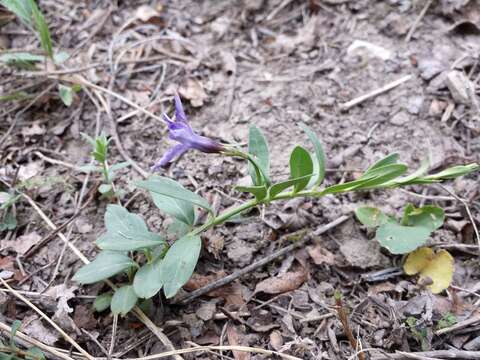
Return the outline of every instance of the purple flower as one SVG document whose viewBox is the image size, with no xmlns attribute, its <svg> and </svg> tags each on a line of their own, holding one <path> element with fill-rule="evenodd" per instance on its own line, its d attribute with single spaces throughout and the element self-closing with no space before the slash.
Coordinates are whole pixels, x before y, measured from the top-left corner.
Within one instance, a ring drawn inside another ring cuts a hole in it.
<svg viewBox="0 0 480 360">
<path fill-rule="evenodd" d="M 174 96 L 175 104 L 175 120 L 173 120 L 164 112 L 163 117 L 167 124 L 169 129 L 169 138 L 178 142 L 179 143 L 168 150 L 163 156 L 151 169 L 155 171 L 166 167 L 172 162 L 178 158 L 189 149 L 194 149 L 208 153 L 218 153 L 225 149 L 223 145 L 207 137 L 201 136 L 195 133 L 188 123 L 180 98 L 177 94 Z"/>
</svg>

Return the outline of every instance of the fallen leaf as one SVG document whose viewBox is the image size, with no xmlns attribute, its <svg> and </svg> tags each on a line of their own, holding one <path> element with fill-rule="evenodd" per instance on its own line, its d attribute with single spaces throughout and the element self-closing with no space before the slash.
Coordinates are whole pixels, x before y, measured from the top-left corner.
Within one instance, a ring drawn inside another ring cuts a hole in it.
<svg viewBox="0 0 480 360">
<path fill-rule="evenodd" d="M 78 327 L 88 330 L 94 330 L 97 326 L 97 321 L 93 314 L 93 309 L 91 306 L 81 305 L 77 305 L 75 309 L 73 320 Z"/>
<path fill-rule="evenodd" d="M 298 288 L 307 280 L 307 276 L 306 272 L 302 271 L 297 271 L 293 272 L 288 272 L 280 276 L 266 279 L 257 284 L 255 289 L 255 293 L 263 292 L 269 294 L 278 294 L 294 290 Z"/>
<path fill-rule="evenodd" d="M 275 330 L 270 333 L 270 344 L 274 350 L 279 351 L 283 345 L 284 343 L 282 335 L 279 330 Z"/>
<path fill-rule="evenodd" d="M 39 242 L 43 238 L 39 234 L 35 232 L 31 232 L 31 233 L 20 236 L 14 240 L 5 240 L 1 242 L 0 248 L 8 248 L 14 251 L 19 255 L 25 254 L 30 248 Z"/>
<path fill-rule="evenodd" d="M 420 274 L 420 281 L 431 280 L 431 284 L 427 285 L 435 295 L 449 287 L 452 281 L 454 269 L 454 258 L 445 250 L 441 250 L 436 253 L 430 248 L 422 247 L 409 254 L 403 267 L 406 274 L 411 275 Z"/>
<path fill-rule="evenodd" d="M 240 335 L 237 329 L 234 325 L 230 324 L 229 324 L 227 328 L 227 335 L 228 341 L 231 346 L 237 346 L 241 345 Z M 233 355 L 235 359 L 236 360 L 249 360 L 250 358 L 250 354 L 251 353 L 242 351 L 232 350 Z"/>
<path fill-rule="evenodd" d="M 157 6 L 157 9 L 155 9 L 150 6 L 146 5 L 141 5 L 143 6 L 138 7 L 136 11 L 135 12 L 135 18 L 143 22 L 152 22 L 154 23 L 159 21 L 160 19 L 160 11 L 162 10 L 162 6 L 161 5 Z"/>
<path fill-rule="evenodd" d="M 316 246 L 311 246 L 307 247 L 307 251 L 310 256 L 315 264 L 318 265 L 326 264 L 329 265 L 334 265 L 335 263 L 335 256 L 329 251 L 320 245 L 314 245 Z"/>
<path fill-rule="evenodd" d="M 21 331 L 39 341 L 45 344 L 50 346 L 54 345 L 59 338 L 55 330 L 48 328 L 44 326 L 40 319 L 35 317 L 37 316 L 33 315 L 24 319 L 23 323 L 27 325 L 21 327 Z"/>
<path fill-rule="evenodd" d="M 205 303 L 200 306 L 197 310 L 196 313 L 197 317 L 204 321 L 207 321 L 212 319 L 216 309 L 216 307 L 215 303 L 209 302 L 210 303 Z"/>
<path fill-rule="evenodd" d="M 221 287 L 206 294 L 207 296 L 216 298 L 217 297 L 225 299 L 225 306 L 230 305 L 234 305 L 243 306 L 245 303 L 242 292 L 242 287 L 237 281 L 226 286 Z M 216 274 L 206 275 L 193 274 L 189 281 L 185 284 L 183 288 L 188 291 L 196 290 L 205 286 L 214 281 L 226 276 L 228 274 L 223 271 L 221 271 Z"/>
<path fill-rule="evenodd" d="M 69 305 L 67 301 L 75 297 L 74 292 L 79 288 L 76 286 L 67 287 L 67 286 L 63 284 L 59 284 L 61 285 L 54 286 L 45 292 L 46 295 L 53 297 L 57 300 L 57 311 L 61 310 L 66 313 L 70 313 L 74 311 Z"/>
<path fill-rule="evenodd" d="M 192 78 L 188 78 L 178 89 L 179 94 L 184 98 L 188 99 L 193 107 L 198 107 L 202 106 L 204 102 L 208 97 L 204 90 L 203 86 L 201 84 L 198 80 Z"/>
</svg>

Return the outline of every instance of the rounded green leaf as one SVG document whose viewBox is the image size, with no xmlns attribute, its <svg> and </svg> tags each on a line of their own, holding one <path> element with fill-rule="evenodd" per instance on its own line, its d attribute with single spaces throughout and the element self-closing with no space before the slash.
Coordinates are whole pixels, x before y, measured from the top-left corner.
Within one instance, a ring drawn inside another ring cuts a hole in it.
<svg viewBox="0 0 480 360">
<path fill-rule="evenodd" d="M 117 289 L 114 294 L 112 298 L 110 307 L 112 312 L 116 315 L 120 314 L 125 315 L 135 306 L 138 299 L 132 285 L 128 285 Z"/>
<path fill-rule="evenodd" d="M 417 208 L 410 203 L 404 210 L 404 215 L 402 221 L 402 225 L 418 227 L 424 227 L 428 229 L 432 232 L 439 228 L 443 225 L 445 217 L 444 211 L 439 207 L 429 205 Z"/>
<path fill-rule="evenodd" d="M 380 209 L 372 207 L 360 207 L 355 210 L 355 214 L 358 220 L 364 225 L 371 228 L 374 228 L 384 224 L 389 221 L 393 220 L 383 213 Z"/>
<path fill-rule="evenodd" d="M 376 234 L 376 238 L 380 245 L 388 249 L 393 254 L 403 254 L 408 253 L 425 244 L 430 235 L 430 229 L 423 227 L 413 227 L 405 226 L 392 222 L 388 222 L 378 227 Z"/>
<path fill-rule="evenodd" d="M 112 298 L 112 294 L 110 293 L 105 293 L 96 297 L 94 301 L 93 306 L 96 312 L 101 312 L 105 310 L 110 307 L 111 302 Z"/>
</svg>

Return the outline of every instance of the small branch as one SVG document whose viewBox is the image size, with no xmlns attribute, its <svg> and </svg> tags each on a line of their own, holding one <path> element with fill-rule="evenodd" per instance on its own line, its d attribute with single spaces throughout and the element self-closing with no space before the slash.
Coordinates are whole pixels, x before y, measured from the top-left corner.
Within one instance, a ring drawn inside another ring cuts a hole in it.
<svg viewBox="0 0 480 360">
<path fill-rule="evenodd" d="M 293 244 L 287 246 L 234 273 L 211 283 L 199 289 L 193 291 L 183 296 L 179 297 L 176 303 L 183 304 L 187 304 L 196 298 L 204 295 L 214 290 L 226 285 L 240 277 L 290 252 L 296 248 L 303 246 L 310 240 L 311 236 L 307 236 Z M 345 215 L 321 227 L 312 233 L 312 235 L 317 236 L 326 232 L 344 222 L 350 217 Z"/>
<path fill-rule="evenodd" d="M 66 360 L 72 360 L 74 359 L 66 355 L 54 348 L 46 345 L 39 341 L 28 336 L 20 331 L 16 331 L 15 337 L 19 339 L 16 340 L 23 346 L 28 347 L 28 345 L 32 345 L 37 347 L 44 351 L 49 353 L 61 359 Z M 11 327 L 4 323 L 0 322 L 0 330 L 4 330 L 7 334 L 11 334 Z"/>
<path fill-rule="evenodd" d="M 425 5 L 424 7 L 412 25 L 405 38 L 405 43 L 408 43 L 411 39 L 412 36 L 419 24 L 422 19 L 426 14 L 429 8 L 433 2 L 433 0 L 429 0 Z"/>
<path fill-rule="evenodd" d="M 375 97 L 396 87 L 411 79 L 414 76 L 410 75 L 407 75 L 384 86 L 371 92 L 356 98 L 352 100 L 340 105 L 341 110 L 347 110 L 371 98 Z"/>
<path fill-rule="evenodd" d="M 339 319 L 342 324 L 342 326 L 352 348 L 357 353 L 359 360 L 365 360 L 365 354 L 358 351 L 359 346 L 359 342 L 355 338 L 349 324 L 348 316 L 344 307 L 342 303 L 342 298 L 340 293 L 336 292 L 335 297 L 336 307 Z"/>
</svg>

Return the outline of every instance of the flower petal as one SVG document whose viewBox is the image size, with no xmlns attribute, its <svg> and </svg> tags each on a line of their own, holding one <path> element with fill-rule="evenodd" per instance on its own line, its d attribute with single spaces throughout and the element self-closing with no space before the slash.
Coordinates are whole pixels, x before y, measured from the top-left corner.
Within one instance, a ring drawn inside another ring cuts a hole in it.
<svg viewBox="0 0 480 360">
<path fill-rule="evenodd" d="M 157 171 L 168 166 L 168 165 L 186 152 L 190 147 L 186 145 L 182 144 L 178 144 L 167 150 L 167 151 L 157 163 L 151 167 L 152 172 L 153 171 Z"/>
<path fill-rule="evenodd" d="M 186 114 L 185 114 L 181 100 L 178 94 L 176 94 L 174 95 L 175 107 L 175 121 L 183 122 L 187 122 Z"/>
</svg>

